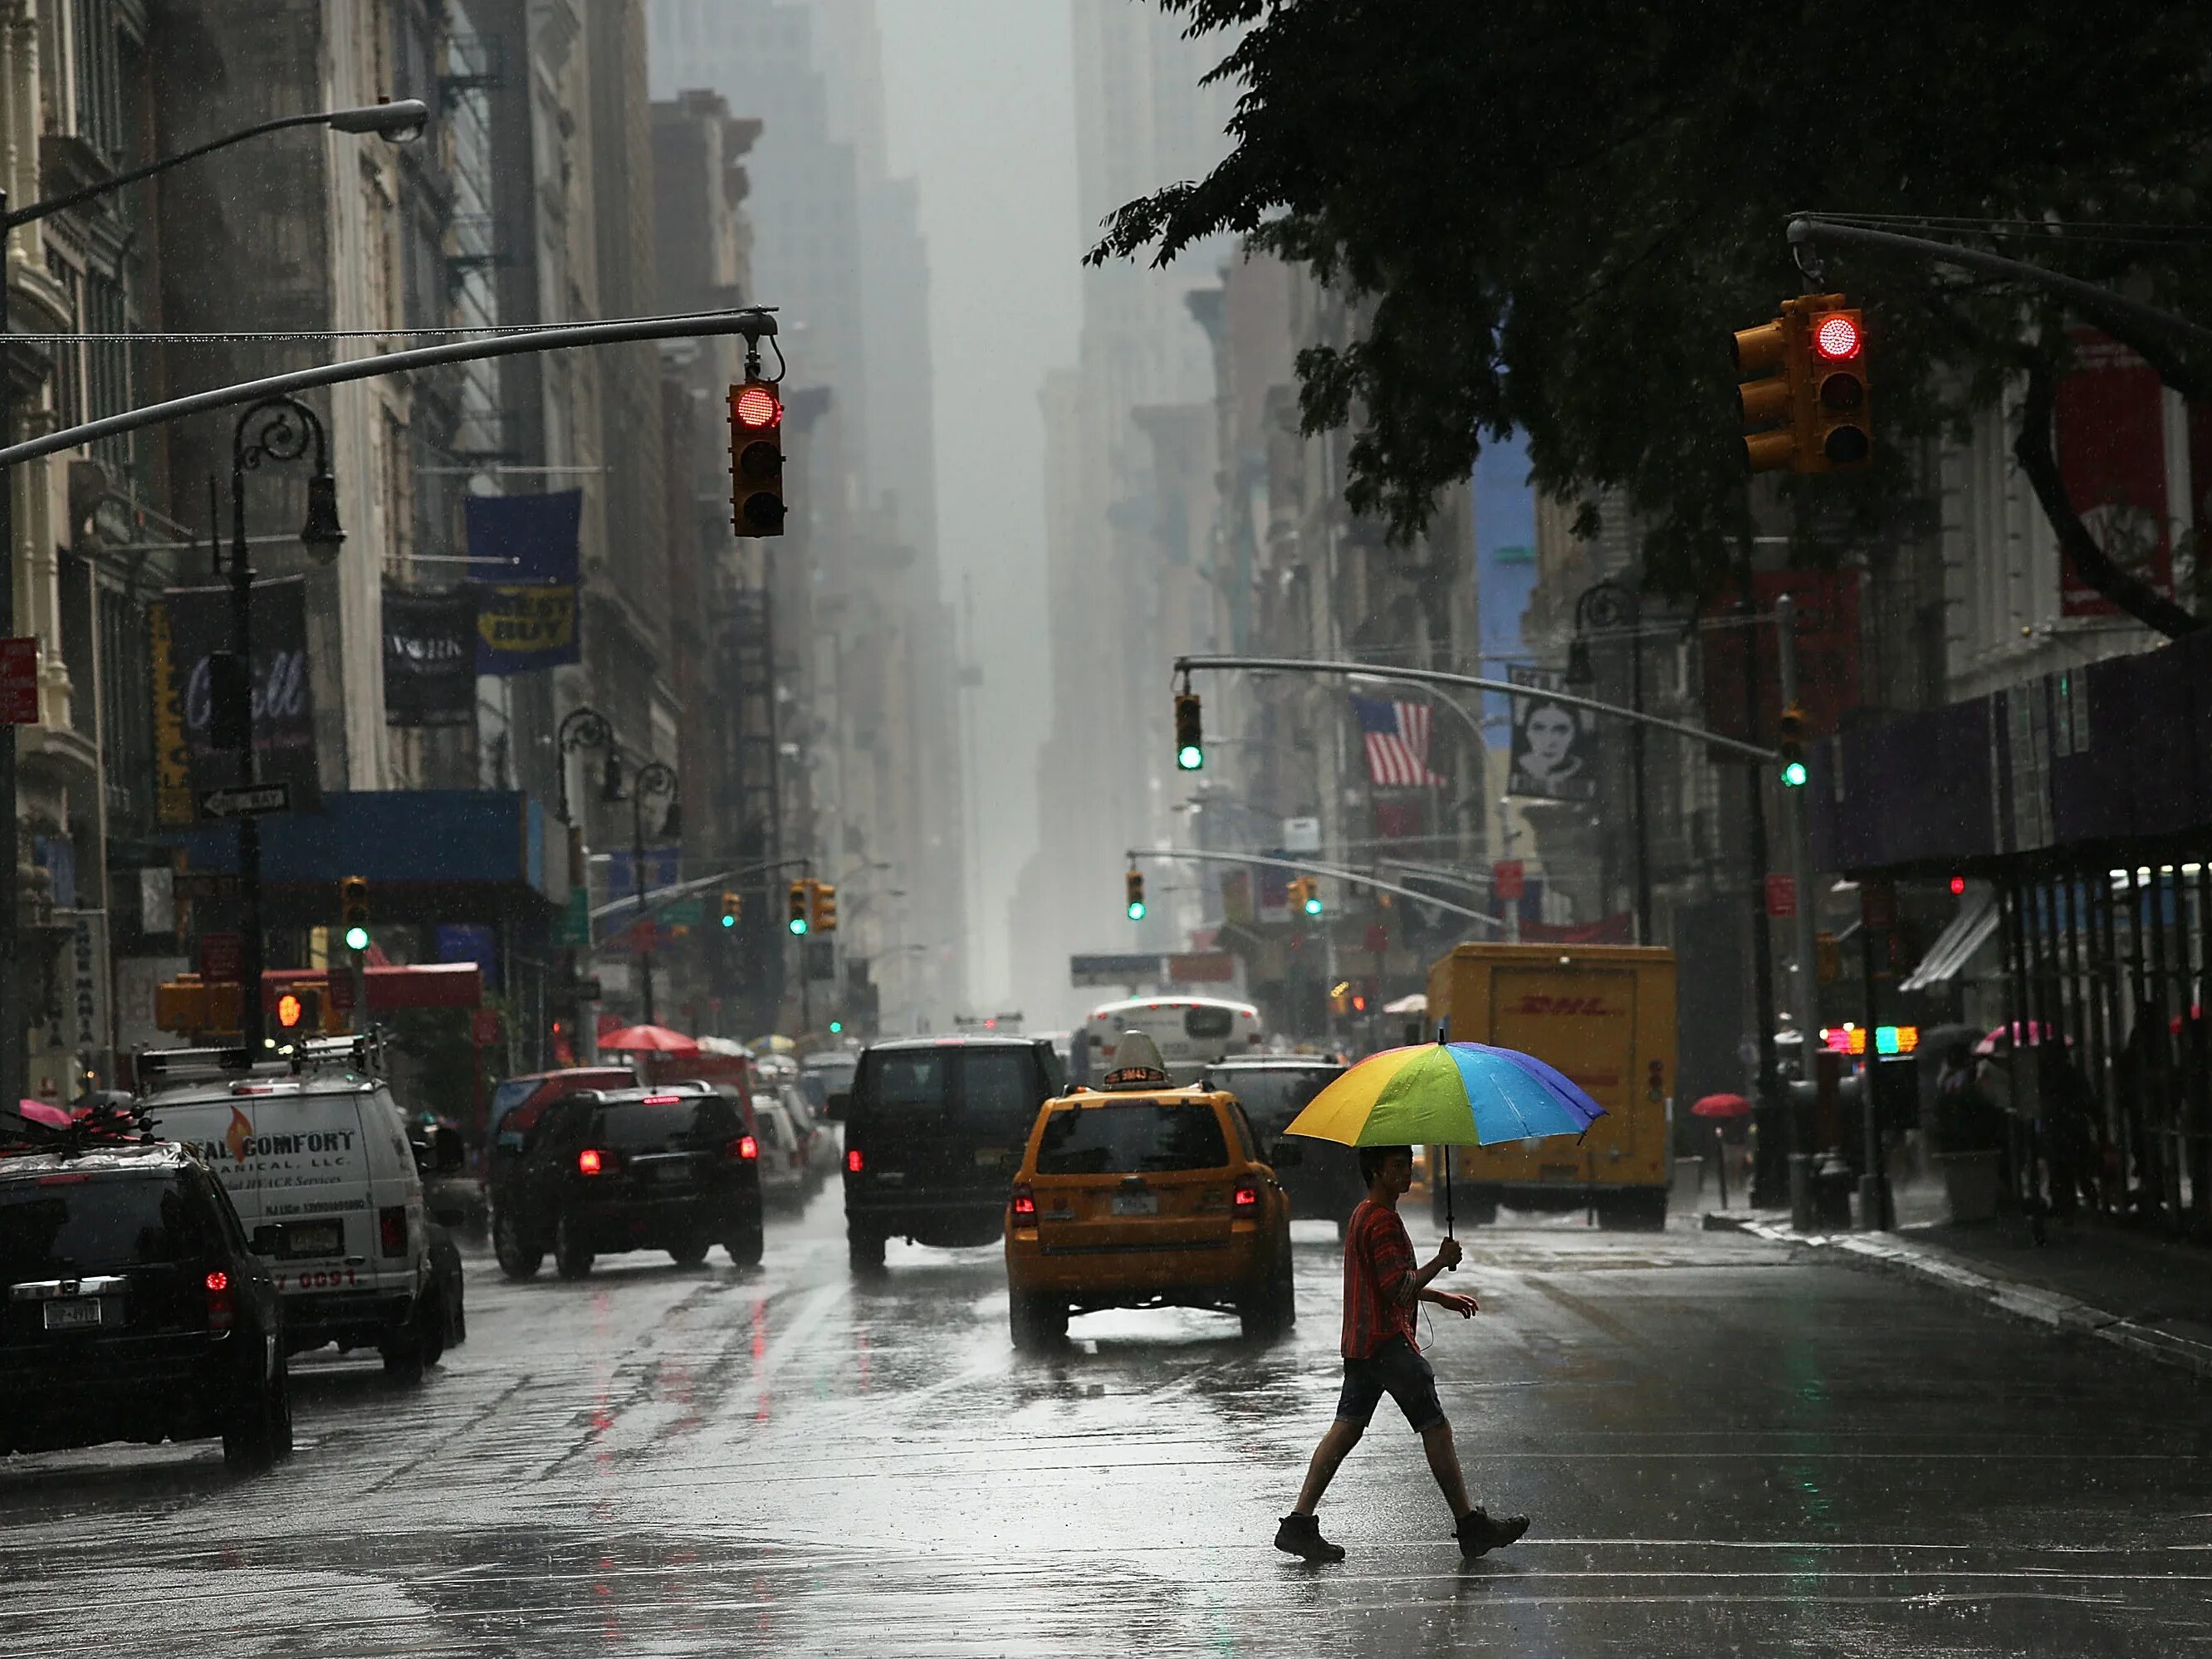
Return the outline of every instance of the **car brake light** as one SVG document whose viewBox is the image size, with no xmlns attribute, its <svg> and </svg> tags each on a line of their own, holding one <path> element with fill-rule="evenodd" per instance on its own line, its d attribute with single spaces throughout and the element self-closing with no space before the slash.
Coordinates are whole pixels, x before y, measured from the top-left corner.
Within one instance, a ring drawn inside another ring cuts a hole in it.
<svg viewBox="0 0 2212 1659">
<path fill-rule="evenodd" d="M 601 1152 L 595 1148 L 585 1148 L 579 1152 L 577 1164 L 579 1173 L 585 1176 L 596 1176 L 602 1173 L 604 1162 Z"/>
<path fill-rule="evenodd" d="M 678 1103 L 684 1097 L 675 1093 L 657 1093 L 646 1095 L 642 1100 L 642 1103 L 655 1105 Z"/>
<path fill-rule="evenodd" d="M 1236 1212 L 1243 1212 L 1256 1210 L 1259 1201 L 1259 1189 L 1255 1181 L 1247 1178 L 1239 1181 L 1235 1187 L 1233 1195 L 1233 1207 Z"/>
<path fill-rule="evenodd" d="M 744 1134 L 729 1143 L 726 1151 L 728 1156 L 741 1161 L 753 1161 L 758 1158 L 758 1142 L 752 1134 Z"/>
<path fill-rule="evenodd" d="M 861 1150 L 856 1147 L 848 1149 L 846 1153 L 845 1164 L 848 1173 L 857 1174 L 861 1173 L 864 1168 L 864 1158 Z"/>
<path fill-rule="evenodd" d="M 381 1253 L 387 1257 L 401 1256 L 406 1253 L 408 1229 L 406 1207 L 402 1206 L 382 1207 L 379 1212 Z"/>
<path fill-rule="evenodd" d="M 1032 1188 L 1025 1184 L 1013 1188 L 1012 1200 L 1012 1212 L 1017 1221 L 1025 1220 L 1034 1223 L 1037 1213 L 1037 1207 Z"/>
<path fill-rule="evenodd" d="M 226 1270 L 210 1270 L 204 1277 L 208 1327 L 211 1331 L 226 1332 L 233 1328 L 235 1322 L 235 1312 L 229 1277 Z"/>
</svg>

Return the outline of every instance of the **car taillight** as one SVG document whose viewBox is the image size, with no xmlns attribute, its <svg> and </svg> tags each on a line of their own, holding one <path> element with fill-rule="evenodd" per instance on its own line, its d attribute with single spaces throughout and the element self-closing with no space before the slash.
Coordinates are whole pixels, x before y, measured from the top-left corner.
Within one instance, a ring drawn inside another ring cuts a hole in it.
<svg viewBox="0 0 2212 1659">
<path fill-rule="evenodd" d="M 1012 1212 L 1017 1223 L 1025 1221 L 1034 1224 L 1036 1218 L 1037 1208 L 1033 1189 L 1026 1183 L 1013 1188 L 1012 1200 Z"/>
<path fill-rule="evenodd" d="M 578 1153 L 577 1166 L 579 1173 L 585 1176 L 595 1176 L 602 1174 L 604 1161 L 601 1152 L 595 1148 L 584 1148 Z"/>
<path fill-rule="evenodd" d="M 404 1255 L 407 1249 L 407 1212 L 404 1206 L 382 1207 L 379 1212 L 381 1254 L 387 1258 Z"/>
<path fill-rule="evenodd" d="M 1247 1213 L 1255 1211 L 1259 1203 L 1259 1189 L 1256 1181 L 1248 1178 L 1238 1181 L 1234 1189 L 1232 1203 L 1236 1213 Z"/>
<path fill-rule="evenodd" d="M 848 1149 L 846 1153 L 845 1165 L 848 1173 L 856 1174 L 861 1173 L 864 1168 L 864 1158 L 861 1150 L 856 1147 Z"/>
<path fill-rule="evenodd" d="M 210 1270 L 205 1276 L 204 1287 L 206 1291 L 208 1327 L 211 1331 L 227 1332 L 234 1326 L 235 1312 L 229 1277 L 226 1270 Z"/>
<path fill-rule="evenodd" d="M 745 1134 L 730 1142 L 726 1148 L 726 1157 L 740 1161 L 756 1161 L 758 1157 L 758 1142 L 752 1134 Z"/>
</svg>

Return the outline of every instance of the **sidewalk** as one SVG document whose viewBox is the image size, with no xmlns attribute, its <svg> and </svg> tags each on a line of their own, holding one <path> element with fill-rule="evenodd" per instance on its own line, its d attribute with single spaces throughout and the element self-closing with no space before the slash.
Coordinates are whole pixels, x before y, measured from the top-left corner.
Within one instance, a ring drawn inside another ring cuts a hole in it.
<svg viewBox="0 0 2212 1659">
<path fill-rule="evenodd" d="M 2024 1217 L 1963 1225 L 1945 1221 L 1940 1189 L 1908 1187 L 1896 1194 L 1899 1228 L 1889 1233 L 1801 1234 L 1790 1230 L 1787 1211 L 1705 1208 L 1703 1224 L 1709 1229 L 1733 1228 L 1808 1248 L 1835 1249 L 1845 1258 L 1938 1282 L 2014 1315 L 2057 1328 L 2087 1334 L 2212 1381 L 2212 1249 L 2145 1236 L 2089 1219 L 2046 1220 L 2045 1244 L 2034 1243 Z"/>
</svg>

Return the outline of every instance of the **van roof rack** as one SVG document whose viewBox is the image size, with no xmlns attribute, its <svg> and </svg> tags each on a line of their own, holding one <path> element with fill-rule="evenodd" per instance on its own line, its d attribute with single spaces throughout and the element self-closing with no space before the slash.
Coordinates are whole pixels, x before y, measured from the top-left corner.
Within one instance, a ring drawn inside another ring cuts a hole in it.
<svg viewBox="0 0 2212 1659">
<path fill-rule="evenodd" d="M 143 1089 L 158 1083 L 200 1077 L 301 1074 L 307 1072 L 344 1066 L 372 1076 L 382 1074 L 386 1036 L 381 1027 L 372 1031 L 333 1037 L 311 1038 L 257 1055 L 244 1046 L 213 1047 L 139 1050 L 135 1056 L 135 1073 Z"/>
</svg>

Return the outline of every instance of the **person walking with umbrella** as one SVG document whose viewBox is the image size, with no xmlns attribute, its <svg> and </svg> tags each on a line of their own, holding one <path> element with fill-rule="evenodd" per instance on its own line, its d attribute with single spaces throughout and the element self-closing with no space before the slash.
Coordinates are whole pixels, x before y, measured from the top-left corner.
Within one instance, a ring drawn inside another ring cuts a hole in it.
<svg viewBox="0 0 2212 1659">
<path fill-rule="evenodd" d="M 1468 1318 L 1479 1310 L 1474 1297 L 1431 1289 L 1435 1277 L 1458 1266 L 1462 1252 L 1451 1231 L 1449 1164 L 1445 1163 L 1447 1237 L 1431 1261 L 1419 1265 L 1396 1204 L 1412 1185 L 1412 1145 L 1476 1145 L 1583 1131 L 1603 1109 L 1546 1062 L 1515 1051 L 1469 1043 L 1446 1044 L 1440 1029 L 1437 1043 L 1385 1051 L 1356 1066 L 1316 1097 L 1284 1132 L 1356 1146 L 1369 1189 L 1345 1229 L 1344 1382 L 1334 1419 L 1315 1451 L 1294 1509 L 1279 1521 L 1276 1547 L 1310 1561 L 1340 1562 L 1346 1552 L 1319 1532 L 1317 1504 L 1387 1393 L 1422 1438 L 1429 1465 L 1451 1512 L 1462 1556 L 1471 1559 L 1518 1540 L 1528 1527 L 1525 1515 L 1492 1516 L 1468 1499 L 1449 1422 L 1437 1394 L 1434 1369 L 1417 1346 L 1415 1310 L 1423 1301 Z"/>
</svg>

